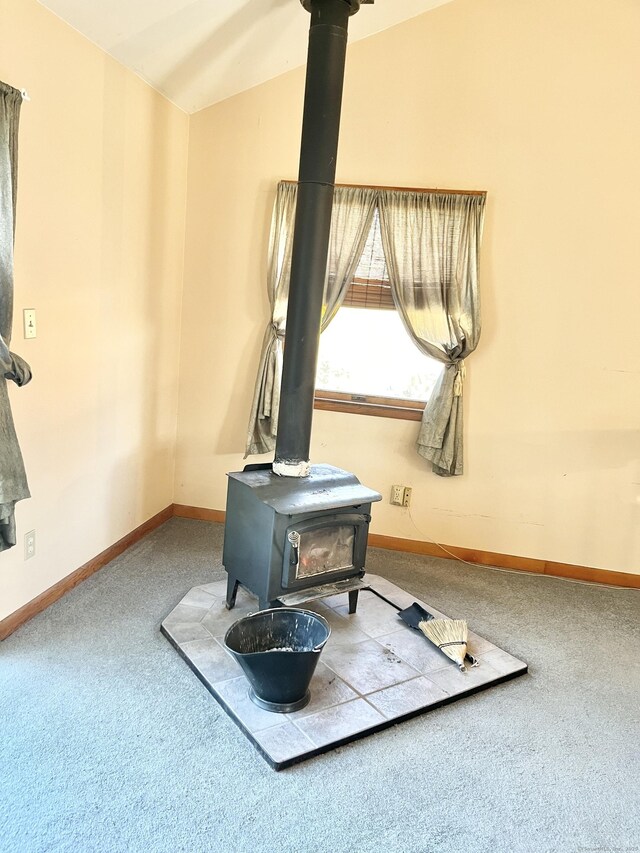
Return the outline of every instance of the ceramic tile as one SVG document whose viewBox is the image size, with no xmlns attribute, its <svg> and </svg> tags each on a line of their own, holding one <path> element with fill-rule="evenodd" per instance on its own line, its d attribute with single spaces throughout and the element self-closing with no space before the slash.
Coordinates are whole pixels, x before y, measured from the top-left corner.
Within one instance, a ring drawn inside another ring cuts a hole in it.
<svg viewBox="0 0 640 853">
<path fill-rule="evenodd" d="M 181 623 L 170 623 L 164 627 L 175 642 L 180 645 L 187 642 L 202 639 L 210 639 L 210 633 L 198 622 L 185 622 Z"/>
<path fill-rule="evenodd" d="M 363 580 L 370 587 L 369 594 L 373 591 L 379 592 L 382 597 L 390 600 L 393 604 L 397 604 L 398 608 L 408 606 L 416 600 L 416 598 L 405 592 L 387 580 L 375 575 L 371 575 L 367 573 Z M 346 607 L 348 610 L 348 597 L 346 592 L 322 598 L 322 602 L 333 608 Z M 364 589 L 360 593 L 358 607 L 360 603 L 360 597 L 368 590 Z"/>
<path fill-rule="evenodd" d="M 298 728 L 291 722 L 287 721 L 280 725 L 256 732 L 255 739 L 275 762 L 282 762 L 291 759 L 308 752 L 314 748 L 312 741 Z"/>
<path fill-rule="evenodd" d="M 517 672 L 526 668 L 526 664 L 501 649 L 495 647 L 490 651 L 484 652 L 479 656 L 480 666 L 489 665 L 501 675 L 507 675 Z"/>
<path fill-rule="evenodd" d="M 185 597 L 181 600 L 181 605 L 186 606 L 190 606 L 199 608 L 203 608 L 207 610 L 216 602 L 216 598 L 201 588 L 195 587 L 189 591 Z"/>
<path fill-rule="evenodd" d="M 415 677 L 419 673 L 389 650 L 373 640 L 355 644 L 348 644 L 335 647 L 326 647 L 323 653 L 323 662 L 333 670 L 345 681 L 361 694 L 366 694 Z"/>
<path fill-rule="evenodd" d="M 369 639 L 369 635 L 366 634 L 361 630 L 346 617 L 320 602 L 310 602 L 306 608 L 323 616 L 329 623 L 331 630 L 331 635 L 328 642 L 333 646 L 349 643 L 360 642 Z"/>
<path fill-rule="evenodd" d="M 163 626 L 168 628 L 172 625 L 182 623 L 195 623 L 199 622 L 207 611 L 205 609 L 196 607 L 179 604 L 171 611 L 163 621 Z"/>
<path fill-rule="evenodd" d="M 389 591 L 383 587 L 379 589 L 377 585 L 371 587 L 376 591 L 379 591 L 382 597 L 388 600 L 397 610 L 404 609 L 412 605 L 412 604 L 418 600 L 412 595 L 401 590 Z"/>
<path fill-rule="evenodd" d="M 202 624 L 208 631 L 212 637 L 218 637 L 223 639 L 228 629 L 237 621 L 255 611 L 255 608 L 247 606 L 237 606 L 231 610 L 227 610 L 225 604 L 220 600 L 216 600 L 216 602 L 202 619 Z"/>
<path fill-rule="evenodd" d="M 222 651 L 220 644 L 215 641 L 209 634 L 204 638 L 185 642 L 180 644 L 181 648 L 188 656 L 192 660 L 197 663 L 207 659 L 213 654 Z"/>
<path fill-rule="evenodd" d="M 328 620 L 330 618 L 335 615 L 332 609 L 324 603 L 324 599 L 319 600 L 315 600 L 309 601 L 299 606 L 302 609 L 318 613 Z"/>
<path fill-rule="evenodd" d="M 391 602 L 399 608 L 404 608 L 410 606 L 416 599 L 410 593 L 406 592 L 388 580 L 379 576 L 375 575 L 366 574 L 365 579 L 369 586 L 376 592 L 380 593 L 381 596 Z"/>
<path fill-rule="evenodd" d="M 377 638 L 377 641 L 393 652 L 421 673 L 425 673 L 440 669 L 447 665 L 448 659 L 423 635 L 415 630 L 404 627 L 390 634 Z"/>
<path fill-rule="evenodd" d="M 298 719 L 320 711 L 328 707 L 358 698 L 358 694 L 332 670 L 325 665 L 321 660 L 318 664 L 310 685 L 311 700 L 305 708 L 287 715 L 291 719 Z"/>
<path fill-rule="evenodd" d="M 226 597 L 227 584 L 226 580 L 213 582 L 209 584 L 201 585 L 199 589 L 224 601 Z M 243 587 L 239 585 L 236 597 L 236 606 L 241 606 L 246 605 L 252 607 L 256 610 L 258 609 L 258 599 Z"/>
<path fill-rule="evenodd" d="M 478 667 L 467 667 L 466 672 L 461 672 L 455 663 L 451 662 L 451 664 L 440 670 L 434 672 L 430 672 L 428 677 L 439 687 L 451 696 L 463 693 L 477 687 L 486 685 L 499 678 L 500 674 L 486 662 L 482 662 Z"/>
<path fill-rule="evenodd" d="M 224 599 L 226 597 L 227 583 L 226 579 L 205 584 L 201 584 L 199 589 L 203 590 L 213 596 Z"/>
<path fill-rule="evenodd" d="M 380 576 L 367 574 L 365 579 L 372 589 L 393 604 L 399 609 L 404 609 L 416 602 L 437 618 L 448 618 L 445 614 L 431 606 L 418 599 L 413 595 L 405 591 L 398 587 L 390 581 Z"/>
<path fill-rule="evenodd" d="M 497 648 L 494 644 L 471 631 L 468 631 L 468 642 L 467 647 L 470 654 L 477 656 L 496 649 Z"/>
<path fill-rule="evenodd" d="M 368 695 L 367 700 L 389 720 L 422 709 L 447 698 L 447 694 L 440 688 L 427 678 L 419 677 L 384 689 Z"/>
<path fill-rule="evenodd" d="M 370 591 L 366 590 L 360 593 L 358 606 L 356 614 L 349 614 L 347 605 L 336 607 L 335 612 L 343 616 L 353 625 L 371 637 L 381 636 L 398 629 L 402 624 L 394 608 Z"/>
<path fill-rule="evenodd" d="M 205 679 L 212 685 L 218 682 L 225 681 L 236 677 L 241 673 L 241 669 L 234 659 L 230 656 L 216 640 L 211 638 L 182 643 L 180 647 Z"/>
<path fill-rule="evenodd" d="M 348 597 L 347 593 L 339 593 L 337 594 L 323 597 L 321 600 L 324 604 L 331 608 L 343 606 L 348 606 Z"/>
<path fill-rule="evenodd" d="M 252 701 L 249 696 L 249 682 L 243 674 L 241 677 L 215 685 L 216 691 L 235 714 L 243 725 L 250 731 L 254 733 L 283 723 L 286 719 L 283 714 L 272 712 L 261 708 Z"/>
<path fill-rule="evenodd" d="M 362 699 L 358 699 L 328 709 L 296 721 L 295 725 L 312 740 L 315 745 L 319 747 L 344 739 L 384 722 L 383 715 Z"/>
</svg>

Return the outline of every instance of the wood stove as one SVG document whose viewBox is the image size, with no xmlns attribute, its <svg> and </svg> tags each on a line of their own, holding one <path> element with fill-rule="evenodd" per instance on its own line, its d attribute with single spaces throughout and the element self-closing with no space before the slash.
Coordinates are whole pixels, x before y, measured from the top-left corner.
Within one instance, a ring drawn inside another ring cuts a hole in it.
<svg viewBox="0 0 640 853">
<path fill-rule="evenodd" d="M 300 0 L 311 16 L 297 197 L 277 438 L 274 464 L 249 465 L 241 472 L 229 473 L 223 560 L 228 575 L 227 608 L 233 608 L 239 583 L 258 596 L 260 609 L 293 602 L 291 596 L 319 588 L 348 589 L 350 611 L 355 611 L 359 581 L 364 571 L 371 503 L 381 499 L 381 495 L 361 485 L 354 475 L 328 465 L 310 465 L 309 453 L 316 370 L 331 220 L 349 16 L 370 0 Z"/>
<path fill-rule="evenodd" d="M 309 477 L 292 479 L 274 476 L 270 464 L 248 467 L 242 472 L 229 474 L 223 563 L 228 573 L 227 606 L 233 608 L 239 582 L 258 596 L 260 609 L 273 607 L 293 594 L 328 584 L 334 589 L 349 589 L 351 610 L 355 609 L 358 586 L 343 582 L 363 577 L 370 515 L 371 503 L 381 499 L 380 494 L 361 485 L 356 476 L 330 465 L 313 465 Z"/>
</svg>

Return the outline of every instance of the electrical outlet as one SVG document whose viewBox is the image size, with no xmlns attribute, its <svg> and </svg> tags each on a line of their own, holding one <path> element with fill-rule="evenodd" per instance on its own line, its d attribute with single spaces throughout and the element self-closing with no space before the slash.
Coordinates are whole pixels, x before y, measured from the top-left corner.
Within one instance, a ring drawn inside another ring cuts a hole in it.
<svg viewBox="0 0 640 853">
<path fill-rule="evenodd" d="M 24 541 L 24 546 L 25 554 L 24 559 L 26 560 L 34 556 L 35 556 L 36 546 L 36 532 L 37 531 L 33 530 L 25 534 Z"/>
<path fill-rule="evenodd" d="M 404 487 L 401 485 L 392 485 L 391 490 L 390 504 L 400 506 L 404 505 L 403 504 L 404 492 Z"/>
<path fill-rule="evenodd" d="M 401 485 L 393 485 L 391 488 L 391 492 L 390 503 L 393 505 L 405 507 L 409 507 L 411 503 L 412 488 Z"/>
</svg>

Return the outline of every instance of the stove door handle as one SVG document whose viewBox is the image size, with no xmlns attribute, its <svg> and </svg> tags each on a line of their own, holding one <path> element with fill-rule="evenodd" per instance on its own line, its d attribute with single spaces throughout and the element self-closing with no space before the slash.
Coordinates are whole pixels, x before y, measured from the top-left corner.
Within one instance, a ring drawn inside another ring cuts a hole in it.
<svg viewBox="0 0 640 853">
<path fill-rule="evenodd" d="M 297 568 L 299 564 L 299 556 L 300 534 L 294 530 L 289 532 L 287 538 L 290 544 L 290 549 L 289 562 L 291 566 L 295 566 Z"/>
</svg>

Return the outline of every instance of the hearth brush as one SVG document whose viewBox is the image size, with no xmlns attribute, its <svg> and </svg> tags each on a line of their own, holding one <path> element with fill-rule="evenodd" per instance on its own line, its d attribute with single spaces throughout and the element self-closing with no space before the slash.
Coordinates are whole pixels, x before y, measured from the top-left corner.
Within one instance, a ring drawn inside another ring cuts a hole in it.
<svg viewBox="0 0 640 853">
<path fill-rule="evenodd" d="M 423 634 L 446 655 L 458 665 L 460 671 L 466 672 L 465 659 L 467 651 L 468 628 L 465 620 L 440 619 L 433 619 L 428 621 L 420 621 L 419 627 Z"/>
<path fill-rule="evenodd" d="M 399 611 L 400 618 L 409 626 L 422 632 L 424 636 L 452 660 L 457 663 L 461 671 L 466 671 L 465 658 L 474 667 L 479 665 L 477 659 L 467 651 L 468 630 L 466 620 L 437 619 L 415 601 L 410 607 Z"/>
</svg>

